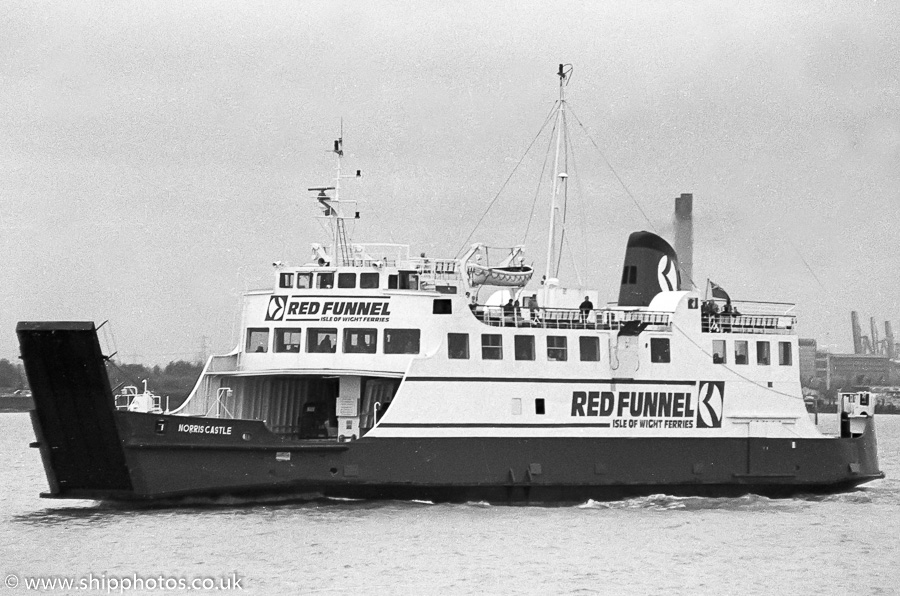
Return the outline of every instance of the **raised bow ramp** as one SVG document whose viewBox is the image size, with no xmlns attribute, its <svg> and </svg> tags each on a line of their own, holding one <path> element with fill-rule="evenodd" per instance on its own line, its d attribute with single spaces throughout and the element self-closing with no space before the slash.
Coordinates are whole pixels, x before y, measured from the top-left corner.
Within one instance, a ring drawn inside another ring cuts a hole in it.
<svg viewBox="0 0 900 596">
<path fill-rule="evenodd" d="M 132 485 L 122 445 L 111 405 L 112 391 L 93 322 L 19 322 L 17 329 L 21 352 L 35 404 L 31 417 L 50 487 L 49 497 L 70 498 L 108 498 L 125 497 L 132 493 Z"/>
</svg>

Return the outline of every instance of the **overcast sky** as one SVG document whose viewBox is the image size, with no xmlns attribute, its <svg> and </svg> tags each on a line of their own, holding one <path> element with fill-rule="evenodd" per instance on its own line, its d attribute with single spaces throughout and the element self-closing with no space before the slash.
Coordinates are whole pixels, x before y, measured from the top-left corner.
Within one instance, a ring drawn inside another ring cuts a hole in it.
<svg viewBox="0 0 900 596">
<path fill-rule="evenodd" d="M 579 269 L 605 300 L 614 300 L 628 233 L 653 228 L 669 238 L 674 196 L 695 193 L 695 277 L 701 287 L 710 277 L 738 299 L 796 301 L 803 335 L 839 351 L 851 351 L 850 309 L 900 325 L 900 6 L 895 2 L 506 2 L 366 2 L 140 2 L 47 2 L 7 0 L 0 13 L 0 357 L 15 358 L 17 320 L 110 320 L 117 350 L 126 361 L 161 362 L 195 356 L 205 335 L 213 352 L 235 345 L 241 291 L 272 284 L 272 261 L 305 262 L 310 242 L 324 241 L 308 186 L 328 183 L 333 171 L 328 149 L 343 118 L 347 166 L 365 173 L 345 194 L 360 199 L 363 218 L 353 229 L 354 240 L 408 242 L 416 253 L 454 256 L 535 135 L 557 96 L 556 63 L 575 65 L 568 95 L 571 107 L 649 218 L 648 222 L 576 124 L 569 208 L 582 224 L 570 234 Z M 510 186 L 473 237 L 494 246 L 521 242 L 547 143 L 539 141 Z M 542 270 L 545 247 L 538 222 L 529 235 L 530 259 Z"/>
</svg>

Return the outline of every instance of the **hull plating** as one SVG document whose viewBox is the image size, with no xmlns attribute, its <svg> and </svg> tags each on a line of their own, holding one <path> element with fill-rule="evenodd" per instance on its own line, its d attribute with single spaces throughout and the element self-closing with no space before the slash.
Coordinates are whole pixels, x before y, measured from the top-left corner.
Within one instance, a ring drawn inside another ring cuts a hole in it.
<svg viewBox="0 0 900 596">
<path fill-rule="evenodd" d="M 363 439 L 349 443 L 325 441 L 284 441 L 268 433 L 262 423 L 252 421 L 195 419 L 118 412 L 116 420 L 134 490 L 130 493 L 99 491 L 66 491 L 50 496 L 119 499 L 157 499 L 193 495 L 305 494 L 336 497 L 418 499 L 435 501 L 556 502 L 617 499 L 660 493 L 684 496 L 736 496 L 749 493 L 776 496 L 844 490 L 882 476 L 877 467 L 873 422 L 860 437 L 811 439 L 611 438 L 393 438 Z M 191 435 L 177 430 L 194 425 L 201 431 Z"/>
</svg>

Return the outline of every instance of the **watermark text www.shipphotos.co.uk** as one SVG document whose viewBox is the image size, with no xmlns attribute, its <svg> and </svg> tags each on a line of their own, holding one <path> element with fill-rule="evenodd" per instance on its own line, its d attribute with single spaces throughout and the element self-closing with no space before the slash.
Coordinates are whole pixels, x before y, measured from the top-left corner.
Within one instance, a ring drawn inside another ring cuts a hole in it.
<svg viewBox="0 0 900 596">
<path fill-rule="evenodd" d="M 68 593 L 80 591 L 91 594 L 122 594 L 133 591 L 181 592 L 194 590 L 213 591 L 243 591 L 245 583 L 245 578 L 236 573 L 219 576 L 204 576 L 188 577 L 160 575 L 116 575 L 91 573 L 80 576 L 58 576 L 54 575 L 36 576 L 14 573 L 7 573 L 0 587 L 21 590 L 32 590 L 42 592 L 62 591 Z M 0 588 L 0 596 L 5 591 Z"/>
</svg>

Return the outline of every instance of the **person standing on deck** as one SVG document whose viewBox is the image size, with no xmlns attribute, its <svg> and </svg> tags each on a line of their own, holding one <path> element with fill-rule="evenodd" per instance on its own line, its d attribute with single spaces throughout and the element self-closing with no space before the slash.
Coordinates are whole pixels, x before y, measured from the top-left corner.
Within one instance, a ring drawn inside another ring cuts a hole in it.
<svg viewBox="0 0 900 596">
<path fill-rule="evenodd" d="M 591 311 L 594 309 L 594 306 L 587 295 L 584 300 L 579 306 L 581 315 L 581 320 L 582 324 L 586 324 Z"/>
<path fill-rule="evenodd" d="M 528 300 L 527 305 L 532 323 L 539 323 L 539 308 L 537 298 L 537 294 L 533 294 Z"/>
<path fill-rule="evenodd" d="M 511 297 L 503 307 L 504 325 L 508 325 L 513 324 L 514 320 L 515 306 Z"/>
</svg>

